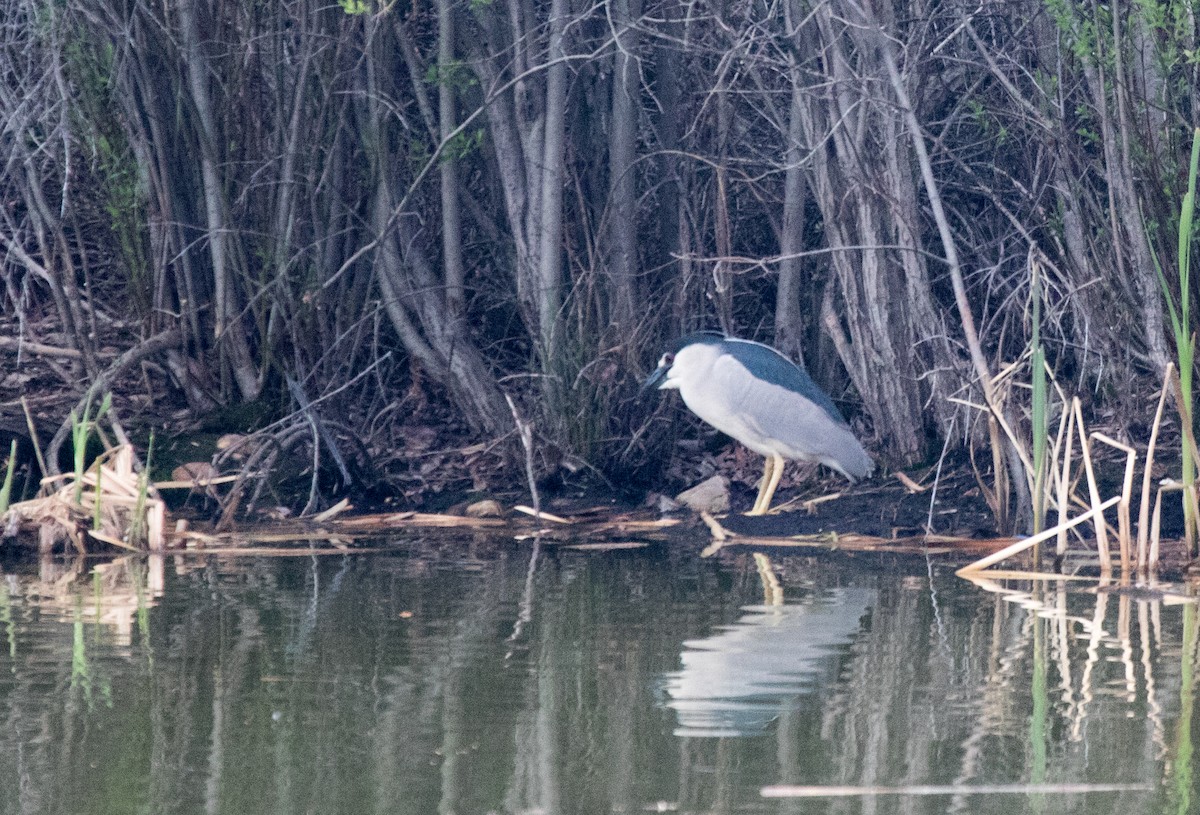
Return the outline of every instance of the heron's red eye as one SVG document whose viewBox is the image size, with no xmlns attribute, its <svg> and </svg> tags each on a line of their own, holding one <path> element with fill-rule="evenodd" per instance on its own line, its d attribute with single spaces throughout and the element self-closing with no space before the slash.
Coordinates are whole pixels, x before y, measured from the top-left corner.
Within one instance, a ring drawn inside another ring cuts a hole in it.
<svg viewBox="0 0 1200 815">
<path fill-rule="evenodd" d="M 660 361 L 660 365 L 668 366 L 673 364 L 675 357 L 674 353 L 665 353 Z"/>
</svg>

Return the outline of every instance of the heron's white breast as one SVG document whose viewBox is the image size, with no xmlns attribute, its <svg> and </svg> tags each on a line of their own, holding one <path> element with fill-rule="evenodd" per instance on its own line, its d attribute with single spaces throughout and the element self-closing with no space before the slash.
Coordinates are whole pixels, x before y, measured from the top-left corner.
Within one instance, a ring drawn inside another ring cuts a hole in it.
<svg viewBox="0 0 1200 815">
<path fill-rule="evenodd" d="M 747 403 L 756 400 L 755 387 L 762 391 L 775 391 L 777 386 L 756 381 L 736 359 L 710 344 L 694 344 L 686 347 L 676 354 L 675 361 L 668 378 L 679 391 L 684 402 L 689 409 L 708 424 L 739 441 L 759 454 L 768 455 L 775 451 L 775 447 L 762 433 L 756 423 L 747 419 L 752 417 L 752 411 L 747 411 Z"/>
</svg>

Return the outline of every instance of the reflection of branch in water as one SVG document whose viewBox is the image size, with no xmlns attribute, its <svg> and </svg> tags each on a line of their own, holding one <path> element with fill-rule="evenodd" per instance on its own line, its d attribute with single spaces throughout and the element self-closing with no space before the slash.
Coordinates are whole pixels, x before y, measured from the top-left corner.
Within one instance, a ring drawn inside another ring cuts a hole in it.
<svg viewBox="0 0 1200 815">
<path fill-rule="evenodd" d="M 540 538 L 535 538 L 531 553 L 529 566 L 527 572 L 522 599 L 512 633 L 507 639 L 508 642 L 516 642 L 520 637 L 524 626 L 531 619 L 532 611 L 534 577 L 541 547 Z M 506 660 L 511 658 L 513 652 L 511 650 L 504 655 Z"/>
</svg>

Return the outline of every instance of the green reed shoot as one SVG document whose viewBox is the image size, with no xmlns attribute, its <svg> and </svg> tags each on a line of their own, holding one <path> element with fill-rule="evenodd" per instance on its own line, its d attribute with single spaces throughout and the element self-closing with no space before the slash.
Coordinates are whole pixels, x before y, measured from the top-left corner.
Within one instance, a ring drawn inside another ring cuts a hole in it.
<svg viewBox="0 0 1200 815">
<path fill-rule="evenodd" d="M 1188 187 L 1180 208 L 1177 257 L 1179 280 L 1178 305 L 1169 288 L 1161 267 L 1157 268 L 1160 285 L 1167 303 L 1176 349 L 1179 377 L 1183 403 L 1179 406 L 1181 423 L 1186 427 L 1192 427 L 1192 388 L 1194 357 L 1194 346 L 1191 339 L 1190 304 L 1190 261 L 1194 221 L 1197 177 L 1200 166 L 1200 127 L 1193 131 L 1193 141 L 1189 167 Z M 1195 483 L 1196 467 L 1189 446 L 1185 443 L 1182 450 L 1181 480 L 1186 487 Z M 1185 528 L 1189 542 L 1194 541 L 1194 532 L 1197 519 L 1193 515 L 1191 503 L 1185 492 L 1184 502 Z"/>
<path fill-rule="evenodd" d="M 16 461 L 17 443 L 15 439 L 10 443 L 10 453 L 7 464 L 3 484 L 0 488 L 0 515 L 3 515 L 8 509 L 11 497 L 11 492 Z"/>
<path fill-rule="evenodd" d="M 92 430 L 96 424 L 111 407 L 111 393 L 106 394 L 98 411 L 94 417 L 90 416 L 91 408 L 91 394 L 85 404 L 83 416 L 79 418 L 73 409 L 70 414 L 73 447 L 75 485 L 74 500 L 77 505 L 82 503 L 83 477 L 86 454 L 86 447 Z"/>
<path fill-rule="evenodd" d="M 1046 456 L 1048 427 L 1047 406 L 1047 384 L 1044 348 L 1040 338 L 1041 301 L 1040 265 L 1035 259 L 1031 259 L 1032 330 L 1031 335 L 1031 396 L 1032 453 L 1034 473 L 1033 500 L 1033 534 L 1041 533 L 1043 527 L 1046 503 L 1046 483 L 1047 467 Z"/>
</svg>

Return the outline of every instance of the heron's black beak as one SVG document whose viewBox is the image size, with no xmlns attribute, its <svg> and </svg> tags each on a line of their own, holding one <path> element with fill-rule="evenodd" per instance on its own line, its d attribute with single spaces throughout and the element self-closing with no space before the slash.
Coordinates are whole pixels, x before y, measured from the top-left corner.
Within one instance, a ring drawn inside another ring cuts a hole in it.
<svg viewBox="0 0 1200 815">
<path fill-rule="evenodd" d="M 665 378 L 670 367 L 669 365 L 660 365 L 644 382 L 641 387 L 639 393 L 643 395 L 650 390 L 657 389 L 661 382 Z"/>
</svg>

